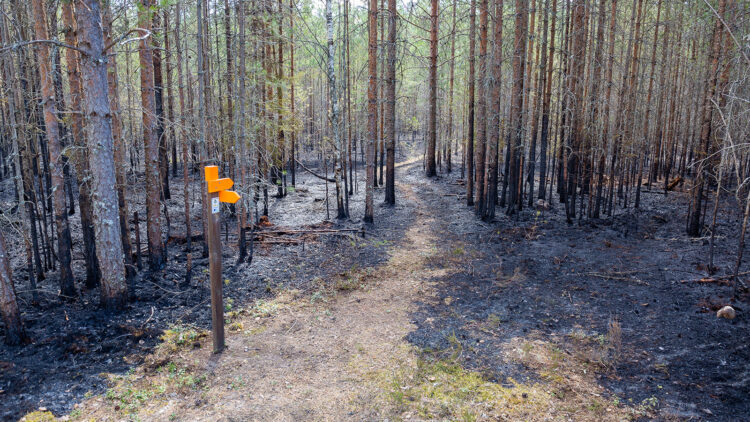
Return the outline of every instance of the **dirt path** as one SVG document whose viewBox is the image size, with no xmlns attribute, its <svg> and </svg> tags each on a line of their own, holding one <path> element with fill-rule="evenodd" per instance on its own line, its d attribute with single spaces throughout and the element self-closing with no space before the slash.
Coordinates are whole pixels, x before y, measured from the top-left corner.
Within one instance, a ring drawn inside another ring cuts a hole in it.
<svg viewBox="0 0 750 422">
<path fill-rule="evenodd" d="M 217 382 L 229 384 L 239 375 L 248 380 L 246 386 L 249 395 L 224 389 L 211 398 L 213 409 L 198 408 L 195 413 L 182 411 L 177 412 L 189 419 L 215 420 L 218 415 L 239 420 L 346 420 L 355 414 L 368 420 L 368 412 L 377 410 L 370 407 L 377 394 L 369 383 L 363 383 L 361 377 L 391 365 L 395 359 L 407 357 L 406 335 L 414 328 L 409 319 L 412 303 L 429 278 L 437 275 L 436 271 L 426 270 L 422 262 L 436 240 L 434 217 L 428 214 L 420 214 L 401 243 L 391 248 L 388 262 L 365 276 L 370 281 L 364 288 L 311 303 L 307 300 L 297 302 L 278 312 L 261 333 L 250 336 L 229 336 L 229 351 L 216 360 Z M 419 198 L 412 193 L 412 186 L 398 185 L 403 200 L 414 202 L 415 209 L 419 209 Z M 167 406 L 163 414 L 171 413 Z"/>
</svg>

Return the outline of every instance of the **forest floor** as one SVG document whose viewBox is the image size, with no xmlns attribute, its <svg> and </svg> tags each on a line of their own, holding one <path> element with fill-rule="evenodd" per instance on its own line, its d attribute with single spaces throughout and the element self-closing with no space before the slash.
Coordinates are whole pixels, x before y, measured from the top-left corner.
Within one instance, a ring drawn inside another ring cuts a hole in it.
<svg viewBox="0 0 750 422">
<path fill-rule="evenodd" d="M 94 310 L 95 292 L 87 292 L 79 302 L 59 304 L 50 296 L 37 309 L 22 303 L 34 344 L 14 349 L 0 349 L 2 418 L 10 421 L 36 409 L 26 420 L 54 415 L 71 420 L 499 420 L 740 420 L 750 417 L 750 346 L 747 341 L 749 298 L 733 303 L 729 286 L 720 279 L 706 279 L 707 241 L 684 236 L 685 195 L 644 192 L 642 210 L 618 210 L 614 218 L 566 225 L 561 207 L 547 211 L 524 210 L 516 220 L 501 215 L 491 224 L 478 221 L 465 205 L 464 188 L 457 174 L 430 180 L 423 177 L 421 160 L 407 160 L 397 167 L 397 207 L 376 207 L 375 226 L 366 228 L 366 236 L 309 236 L 304 244 L 256 245 L 252 264 L 235 265 L 236 250 L 225 241 L 225 295 L 227 303 L 227 348 L 220 356 L 211 354 L 206 261 L 197 259 L 191 287 L 178 287 L 184 275 L 184 244 L 171 243 L 168 268 L 139 278 L 138 299 L 125 314 L 113 315 Z M 277 227 L 303 228 L 326 219 L 323 183 L 300 175 L 296 190 L 281 200 L 271 199 L 271 222 Z M 719 218 L 716 259 L 719 275 L 727 272 L 735 258 L 739 216 L 735 210 L 722 209 Z M 360 228 L 363 190 L 352 198 L 352 219 L 331 227 Z M 715 310 L 730 303 L 739 311 L 735 320 L 718 319 Z M 382 189 L 376 190 L 376 203 L 382 203 Z M 43 285 L 54 290 L 52 276 Z"/>
</svg>

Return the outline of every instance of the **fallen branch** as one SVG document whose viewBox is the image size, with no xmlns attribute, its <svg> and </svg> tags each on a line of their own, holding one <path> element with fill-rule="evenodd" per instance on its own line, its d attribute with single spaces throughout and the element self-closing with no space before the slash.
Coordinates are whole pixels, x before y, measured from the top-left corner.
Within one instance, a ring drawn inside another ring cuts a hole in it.
<svg viewBox="0 0 750 422">
<path fill-rule="evenodd" d="M 718 282 L 718 281 L 731 279 L 735 277 L 734 274 L 728 274 L 726 275 L 714 277 L 704 277 L 700 279 L 689 280 L 689 281 L 701 283 L 709 283 Z M 750 274 L 750 271 L 745 271 L 747 272 L 742 272 L 737 274 L 738 277 Z"/>
<path fill-rule="evenodd" d="M 359 228 L 357 229 L 311 229 L 307 230 L 303 229 L 288 229 L 266 230 L 259 230 L 255 232 L 255 235 L 274 234 L 326 234 L 347 233 L 352 232 L 363 233 L 365 228 Z"/>
<path fill-rule="evenodd" d="M 584 275 L 595 277 L 606 279 L 616 280 L 623 281 L 628 281 L 643 285 L 649 285 L 648 283 L 634 277 L 627 277 L 623 275 L 636 272 L 616 273 L 611 274 L 599 273 L 588 273 Z"/>
<path fill-rule="evenodd" d="M 311 174 L 316 177 L 320 179 L 324 180 L 328 182 L 335 183 L 335 179 L 329 178 L 328 178 L 317 173 L 307 167 L 299 161 L 300 160 L 295 159 L 295 163 L 296 161 L 303 169 Z"/>
</svg>

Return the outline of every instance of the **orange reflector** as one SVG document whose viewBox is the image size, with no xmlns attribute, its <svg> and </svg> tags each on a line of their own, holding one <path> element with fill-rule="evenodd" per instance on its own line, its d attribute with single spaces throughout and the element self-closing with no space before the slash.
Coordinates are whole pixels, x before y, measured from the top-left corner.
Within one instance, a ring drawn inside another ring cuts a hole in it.
<svg viewBox="0 0 750 422">
<path fill-rule="evenodd" d="M 218 166 L 205 166 L 204 168 L 205 176 L 205 180 L 208 181 L 213 181 L 218 179 Z"/>
<path fill-rule="evenodd" d="M 207 182 L 208 188 L 208 193 L 213 193 L 218 192 L 229 189 L 233 186 L 233 181 L 229 178 L 222 178 L 215 180 L 210 180 Z"/>
<path fill-rule="evenodd" d="M 219 194 L 219 200 L 222 202 L 234 204 L 235 203 L 240 199 L 240 195 L 237 193 L 233 191 L 220 191 Z"/>
</svg>

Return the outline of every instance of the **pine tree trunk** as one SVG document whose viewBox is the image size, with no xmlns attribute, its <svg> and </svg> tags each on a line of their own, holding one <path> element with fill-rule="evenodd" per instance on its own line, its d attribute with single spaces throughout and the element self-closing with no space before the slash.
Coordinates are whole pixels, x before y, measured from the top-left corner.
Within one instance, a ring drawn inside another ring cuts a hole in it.
<svg viewBox="0 0 750 422">
<path fill-rule="evenodd" d="M 100 272 L 97 257 L 95 241 L 94 222 L 91 193 L 90 174 L 88 160 L 88 154 L 84 132 L 84 123 L 82 105 L 83 97 L 78 53 L 72 49 L 65 49 L 68 81 L 69 85 L 69 101 L 71 116 L 73 145 L 75 146 L 72 159 L 76 169 L 76 173 L 79 190 L 79 205 L 82 230 L 84 259 L 86 268 L 86 287 L 90 289 L 96 287 L 100 281 Z M 73 1 L 64 1 L 62 5 L 63 30 L 65 43 L 74 47 L 77 43 L 76 22 L 73 16 Z"/>
<path fill-rule="evenodd" d="M 377 60 L 376 56 L 377 50 L 377 21 L 378 7 L 377 0 L 369 0 L 368 21 L 368 35 L 369 39 L 368 46 L 368 69 L 369 75 L 367 101 L 368 99 L 368 134 L 366 152 L 366 187 L 365 210 L 364 221 L 372 224 L 374 216 L 373 202 L 375 177 L 375 144 L 377 137 Z"/>
<path fill-rule="evenodd" d="M 493 47 L 494 48 L 493 61 L 490 67 L 492 73 L 488 72 L 488 81 L 489 101 L 487 130 L 488 154 L 488 162 L 486 180 L 484 188 L 484 209 L 482 213 L 482 218 L 487 221 L 492 221 L 495 217 L 497 197 L 498 153 L 500 134 L 501 92 L 502 60 L 503 0 L 495 0 L 495 21 L 494 25 L 495 31 Z"/>
<path fill-rule="evenodd" d="M 469 64 L 468 87 L 468 134 L 466 142 L 466 151 L 465 155 L 466 167 L 466 186 L 467 206 L 474 206 L 474 160 L 475 120 L 475 82 L 476 78 L 475 73 L 475 50 L 476 28 L 476 0 L 470 0 L 470 18 L 469 41 Z"/>
<path fill-rule="evenodd" d="M 511 141 L 510 147 L 509 190 L 506 214 L 511 215 L 516 213 L 521 201 L 520 192 L 521 176 L 520 172 L 523 136 L 523 101 L 526 48 L 528 13 L 528 0 L 516 0 L 515 25 L 515 35 L 513 55 L 513 77 L 511 99 L 510 131 Z"/>
<path fill-rule="evenodd" d="M 475 198 L 474 206 L 476 215 L 481 216 L 484 206 L 485 161 L 486 156 L 487 134 L 487 83 L 488 79 L 487 68 L 488 18 L 488 0 L 479 0 L 479 59 L 477 99 L 478 103 L 477 120 L 477 142 L 475 146 Z"/>
<path fill-rule="evenodd" d="M 51 199 L 54 203 L 54 213 L 58 247 L 57 254 L 60 265 L 60 295 L 66 298 L 72 298 L 76 293 L 74 285 L 74 278 L 71 267 L 71 248 L 72 242 L 67 214 L 64 183 L 62 155 L 53 82 L 51 76 L 49 46 L 43 43 L 37 46 L 37 63 L 41 80 L 41 89 L 44 123 L 46 128 L 48 157 L 50 165 L 50 181 L 53 187 Z M 49 40 L 43 0 L 32 0 L 35 35 L 38 40 Z"/>
<path fill-rule="evenodd" d="M 385 87 L 386 100 L 385 105 L 385 130 L 384 130 L 386 149 L 386 172 L 385 195 L 385 203 L 389 205 L 395 205 L 395 120 L 396 100 L 395 96 L 396 80 L 396 33 L 397 17 L 396 0 L 388 0 L 388 37 L 386 58 Z"/>
<path fill-rule="evenodd" d="M 145 147 L 146 197 L 147 219 L 147 238 L 150 267 L 155 270 L 160 269 L 166 260 L 161 232 L 160 219 L 160 202 L 161 188 L 159 152 L 160 148 L 156 121 L 157 117 L 154 80 L 154 59 L 150 37 L 141 40 L 139 50 L 142 111 L 143 136 Z M 141 0 L 142 8 L 139 8 L 139 26 L 146 30 L 151 30 L 151 21 L 149 14 L 151 0 Z"/>
<path fill-rule="evenodd" d="M 79 44 L 87 54 L 81 56 L 81 67 L 84 98 L 84 112 L 87 123 L 86 132 L 92 181 L 92 203 L 94 214 L 97 246 L 96 250 L 102 272 L 101 283 L 101 304 L 108 309 L 123 309 L 127 300 L 127 287 L 119 219 L 115 169 L 113 154 L 114 145 L 111 123 L 112 119 L 108 95 L 108 81 L 101 20 L 100 0 L 78 0 L 77 14 L 80 32 Z"/>
<path fill-rule="evenodd" d="M 175 37 L 177 60 L 178 82 L 178 91 L 180 107 L 180 136 L 182 145 L 183 183 L 183 200 L 185 224 L 186 242 L 186 275 L 182 284 L 186 286 L 190 284 L 192 269 L 192 225 L 191 210 L 190 191 L 189 168 L 190 160 L 189 155 L 190 143 L 186 132 L 187 122 L 185 116 L 187 112 L 184 95 L 184 82 L 182 52 L 182 45 L 180 41 L 180 33 L 182 17 L 181 2 L 178 0 L 176 6 Z M 188 90 L 189 94 L 193 90 Z"/>
<path fill-rule="evenodd" d="M 698 165 L 693 183 L 691 202 L 688 214 L 687 235 L 695 237 L 701 235 L 701 215 L 705 177 L 707 172 L 705 160 L 708 156 L 711 149 L 711 136 L 713 112 L 714 106 L 712 101 L 715 96 L 722 42 L 722 35 L 724 31 L 722 21 L 726 6 L 726 0 L 719 0 L 718 9 L 718 16 L 715 22 L 708 65 L 708 69 L 701 113 L 702 117 L 700 129 L 700 136 L 697 151 L 696 161 Z"/>
<path fill-rule="evenodd" d="M 117 184 L 120 231 L 128 284 L 133 282 L 136 273 L 133 261 L 133 250 L 130 237 L 130 232 L 128 220 L 129 212 L 126 191 L 127 184 L 125 168 L 126 164 L 126 148 L 122 133 L 122 124 L 119 99 L 119 84 L 116 58 L 113 54 L 107 61 L 108 93 L 112 118 L 112 133 L 114 144 L 114 153 L 115 175 Z M 107 3 L 104 13 L 103 21 L 104 39 L 106 45 L 112 45 L 112 15 L 109 3 Z M 134 287 L 132 283 L 128 290 L 131 297 L 135 295 Z"/>
<path fill-rule="evenodd" d="M 454 140 L 454 120 L 453 116 L 454 100 L 454 85 L 455 63 L 455 50 L 456 28 L 456 18 L 457 0 L 453 0 L 452 9 L 451 42 L 451 50 L 449 74 L 449 85 L 448 116 L 447 141 L 445 157 L 446 161 L 446 171 L 450 174 L 452 171 L 452 152 L 451 147 Z"/>
<path fill-rule="evenodd" d="M 438 0 L 431 0 L 431 9 L 430 54 L 429 81 L 429 105 L 428 128 L 428 139 L 426 165 L 426 177 L 432 177 L 436 175 L 436 153 L 437 131 L 437 71 L 438 15 Z"/>
<path fill-rule="evenodd" d="M 161 47 L 157 42 L 157 38 L 155 34 L 150 37 L 153 47 L 151 51 L 153 58 L 154 92 L 155 108 L 155 126 L 156 136 L 158 140 L 158 154 L 161 194 L 161 198 L 167 200 L 171 198 L 169 186 L 169 167 L 167 151 L 167 138 L 165 134 L 164 91 L 162 64 Z M 153 20 L 152 31 L 161 30 L 161 20 L 160 15 L 161 11 L 151 11 L 153 14 Z"/>
</svg>

